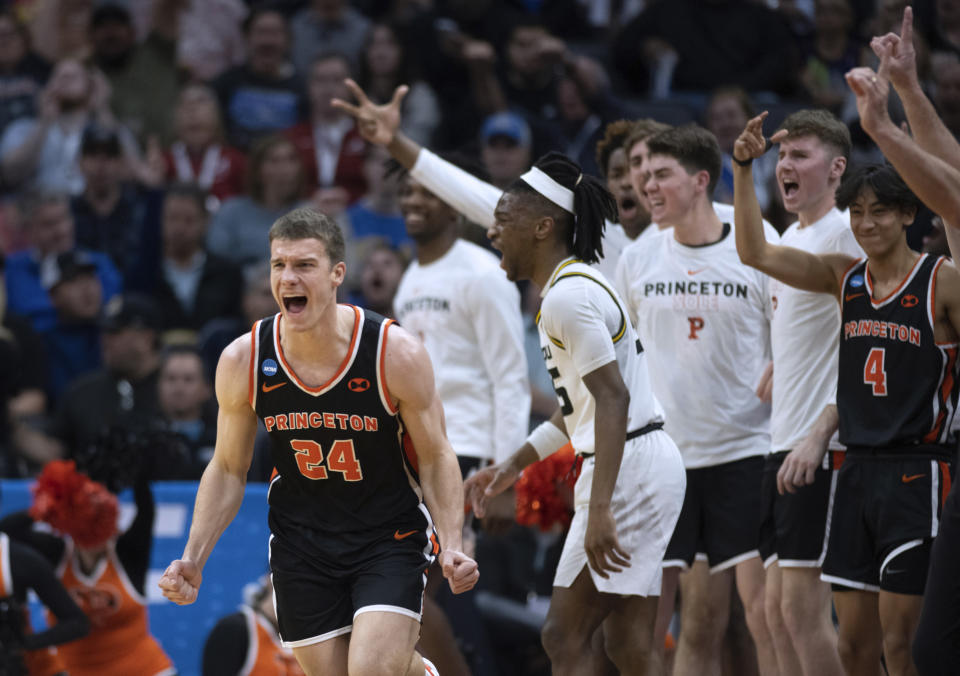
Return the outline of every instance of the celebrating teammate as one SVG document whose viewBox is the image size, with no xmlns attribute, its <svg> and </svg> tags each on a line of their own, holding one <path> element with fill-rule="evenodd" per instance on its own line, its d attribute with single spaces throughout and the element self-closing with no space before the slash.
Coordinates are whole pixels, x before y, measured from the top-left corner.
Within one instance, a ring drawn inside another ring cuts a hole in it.
<svg viewBox="0 0 960 676">
<path fill-rule="evenodd" d="M 225 349 L 218 364 L 216 386 L 220 409 L 215 453 L 201 480 L 190 534 L 182 559 L 172 562 L 159 582 L 165 596 L 180 605 L 196 600 L 203 568 L 215 543 L 240 507 L 259 417 L 270 435 L 272 458 L 278 473 L 270 484 L 270 560 L 281 639 L 293 651 L 306 674 L 434 674 L 432 666 L 415 653 L 427 567 L 436 555 L 454 594 L 473 588 L 479 576 L 475 562 L 460 552 L 464 494 L 456 458 L 444 434 L 442 408 L 436 393 L 431 365 L 421 343 L 393 322 L 359 308 L 336 303 L 336 292 L 345 277 L 344 242 L 339 228 L 331 218 L 307 209 L 297 209 L 277 220 L 270 230 L 271 286 L 281 312 L 255 324 L 250 335 L 239 338 Z"/>
<path fill-rule="evenodd" d="M 738 251 L 745 262 L 792 286 L 837 297 L 842 313 L 837 394 L 840 440 L 848 450 L 838 477 L 822 577 L 835 585 L 834 603 L 839 621 L 839 653 L 847 674 L 876 674 L 882 651 L 889 672 L 896 675 L 916 673 L 909 650 L 920 612 L 932 541 L 938 532 L 945 482 L 949 483 L 952 448 L 951 422 L 957 399 L 957 313 L 960 309 L 960 275 L 947 259 L 914 253 L 907 245 L 905 230 L 913 221 L 920 202 L 891 167 L 875 165 L 861 168 L 848 177 L 837 192 L 837 205 L 850 209 L 851 228 L 867 257 L 862 261 L 843 254 L 815 254 L 766 242 L 759 226 L 759 210 L 750 181 L 749 161 L 763 152 L 762 117 L 752 119 L 734 149 Z M 847 75 L 857 97 L 864 129 L 876 130 L 886 112 L 886 77 L 860 68 Z"/>
<path fill-rule="evenodd" d="M 575 513 L 558 568 L 542 639 L 556 674 L 598 673 L 606 659 L 591 652 L 591 637 L 602 624 L 606 655 L 623 674 L 659 674 L 659 653 L 652 645 L 664 550 L 680 509 L 685 483 L 679 454 L 671 439 L 662 430 L 662 412 L 649 386 L 645 354 L 620 299 L 607 280 L 588 264 L 597 261 L 603 219 L 613 217 L 614 199 L 594 178 L 583 175 L 575 164 L 560 154 L 548 153 L 506 191 L 496 207 L 494 224 L 487 232 L 493 244 L 503 255 L 501 265 L 511 280 L 530 279 L 542 289 L 543 300 L 538 325 L 543 356 L 563 407 L 537 429 L 509 460 L 479 472 L 467 481 L 467 492 L 477 514 L 483 516 L 488 500 L 511 485 L 525 466 L 555 451 L 569 440 L 585 460 L 574 490 Z"/>
<path fill-rule="evenodd" d="M 774 305 L 770 339 L 774 362 L 771 425 L 771 453 L 766 459 L 763 482 L 763 522 L 761 526 L 761 552 L 766 566 L 767 617 L 782 674 L 813 676 L 840 676 L 842 669 L 837 651 L 837 635 L 832 623 L 829 586 L 819 579 L 829 506 L 833 492 L 835 468 L 842 462 L 842 448 L 835 436 L 838 422 L 835 401 L 840 315 L 835 301 L 825 294 L 811 293 L 772 281 L 771 295 Z M 849 216 L 836 208 L 834 196 L 845 170 L 852 143 L 846 125 L 824 110 L 802 110 L 789 115 L 771 141 L 780 145 L 776 171 L 784 205 L 799 218 L 783 235 L 781 244 L 817 254 L 842 253 L 854 258 L 863 255 L 849 227 Z"/>
</svg>

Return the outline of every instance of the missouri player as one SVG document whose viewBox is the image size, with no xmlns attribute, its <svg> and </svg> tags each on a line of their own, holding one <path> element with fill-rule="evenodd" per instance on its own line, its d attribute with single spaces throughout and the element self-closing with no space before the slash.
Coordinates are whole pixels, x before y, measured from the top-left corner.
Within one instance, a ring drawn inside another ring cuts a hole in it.
<svg viewBox="0 0 960 676">
<path fill-rule="evenodd" d="M 435 390 L 432 369 L 421 343 L 394 323 L 356 307 L 336 304 L 336 292 L 345 275 L 343 235 L 333 219 L 308 209 L 297 209 L 277 220 L 270 230 L 271 285 L 281 312 L 255 324 L 250 335 L 240 337 L 225 349 L 217 368 L 216 388 L 220 409 L 215 453 L 201 480 L 190 535 L 182 558 L 170 564 L 159 583 L 166 597 L 181 605 L 195 601 L 209 552 L 240 506 L 259 417 L 270 435 L 271 456 L 278 473 L 269 486 L 270 560 L 281 640 L 294 652 L 306 674 L 433 674 L 433 669 L 413 650 L 419 633 L 426 568 L 436 555 L 454 594 L 471 589 L 479 577 L 475 562 L 460 552 L 464 497 L 457 459 L 443 432 L 442 409 Z"/>
<path fill-rule="evenodd" d="M 950 261 L 910 250 L 905 233 L 921 204 L 892 167 L 880 165 L 865 166 L 846 178 L 837 192 L 837 205 L 850 210 L 851 228 L 867 259 L 858 260 L 842 254 L 814 254 L 765 242 L 759 223 L 760 211 L 750 183 L 749 161 L 763 152 L 762 117 L 752 119 L 735 146 L 735 189 L 738 251 L 745 262 L 796 288 L 836 296 L 842 312 L 837 395 L 840 441 L 848 450 L 838 477 L 822 578 L 834 584 L 834 603 L 839 621 L 839 653 L 847 674 L 876 674 L 882 653 L 890 674 L 914 674 L 909 647 L 919 619 L 932 542 L 938 533 L 941 508 L 950 479 L 954 439 L 951 426 L 958 390 L 957 346 L 960 305 L 960 275 Z M 852 73 L 857 98 L 879 78 L 868 70 Z"/>
</svg>

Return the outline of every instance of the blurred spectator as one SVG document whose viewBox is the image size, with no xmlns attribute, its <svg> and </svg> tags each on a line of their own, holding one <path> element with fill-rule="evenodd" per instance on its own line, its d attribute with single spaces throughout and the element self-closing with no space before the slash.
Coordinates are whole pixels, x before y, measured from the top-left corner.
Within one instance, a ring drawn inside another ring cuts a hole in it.
<svg viewBox="0 0 960 676">
<path fill-rule="evenodd" d="M 960 62 L 947 62 L 935 71 L 934 76 L 935 88 L 933 98 L 941 118 L 946 126 L 956 137 L 960 138 Z"/>
<path fill-rule="evenodd" d="M 929 46 L 932 51 L 943 52 L 956 56 L 960 56 L 960 3 L 955 0 L 937 0 L 933 3 L 935 11 L 932 23 L 933 29 Z M 898 26 L 903 7 L 901 6 L 897 15 L 890 23 Z M 876 33 L 881 36 L 885 31 Z"/>
<path fill-rule="evenodd" d="M 155 0 L 151 27 L 145 41 L 138 43 L 130 12 L 124 5 L 112 0 L 98 5 L 91 16 L 91 33 L 92 59 L 109 80 L 112 92 L 110 103 L 117 118 L 143 142 L 168 144 L 173 138 L 168 107 L 176 95 L 178 84 L 176 61 L 176 45 L 179 13 L 188 4 L 188 0 Z"/>
<path fill-rule="evenodd" d="M 118 532 L 119 509 L 116 499 L 104 485 L 76 472 L 74 463 L 60 461 L 48 465 L 38 479 L 31 510 L 10 514 L 0 522 L 11 538 L 27 543 L 54 566 L 63 585 L 90 620 L 91 630 L 85 637 L 59 646 L 58 655 L 71 676 L 130 676 L 134 674 L 174 674 L 175 670 L 169 658 L 150 634 L 146 601 L 146 584 L 152 547 L 155 504 L 145 472 L 141 472 L 134 485 L 135 517 L 125 532 Z M 48 524 L 55 534 L 33 529 L 34 519 Z"/>
<path fill-rule="evenodd" d="M 0 142 L 0 170 L 7 185 L 16 185 L 29 181 L 34 187 L 77 194 L 83 190 L 83 179 L 78 164 L 80 140 L 84 128 L 92 121 L 110 127 L 116 124 L 109 109 L 109 85 L 102 73 L 86 67 L 79 61 L 68 59 L 56 64 L 50 79 L 40 95 L 38 117 L 21 118 L 8 125 Z M 144 168 L 134 138 L 127 129 L 116 127 L 124 155 L 132 172 L 139 176 Z"/>
<path fill-rule="evenodd" d="M 243 24 L 247 50 L 247 61 L 224 72 L 214 81 L 213 86 L 219 99 L 230 144 L 244 151 L 250 148 L 256 138 L 291 127 L 299 120 L 303 103 L 302 96 L 303 83 L 289 59 L 289 33 L 286 19 L 282 14 L 267 6 L 252 9 Z"/>
<path fill-rule="evenodd" d="M 101 337 L 100 316 L 102 304 L 102 286 L 96 274 L 96 266 L 90 255 L 80 250 L 74 250 L 45 259 L 41 273 L 41 281 L 49 294 L 57 314 L 56 324 L 42 334 L 49 365 L 49 376 L 47 386 L 48 401 L 55 406 L 61 394 L 70 382 L 87 372 L 95 370 L 101 366 Z"/>
<path fill-rule="evenodd" d="M 366 17 L 352 7 L 350 0 L 311 0 L 309 7 L 302 10 L 293 17 L 290 24 L 292 39 L 292 57 L 295 65 L 300 72 L 306 73 L 320 51 L 336 51 L 345 55 L 353 68 L 359 65 L 359 57 L 367 38 L 370 22 Z"/>
<path fill-rule="evenodd" d="M 166 429 L 180 437 L 187 449 L 188 461 L 180 474 L 168 478 L 183 480 L 199 480 L 213 453 L 216 434 L 216 413 L 211 385 L 207 378 L 204 362 L 198 351 L 193 346 L 174 346 L 167 349 L 162 356 L 158 384 L 158 401 L 162 419 L 166 424 Z"/>
<path fill-rule="evenodd" d="M 203 327 L 197 339 L 197 344 L 206 365 L 209 380 L 214 381 L 215 369 L 221 353 L 226 346 L 240 335 L 249 334 L 254 323 L 258 320 L 276 313 L 279 309 L 271 288 L 269 261 L 263 261 L 243 268 L 242 317 L 216 318 Z"/>
<path fill-rule="evenodd" d="M 167 190 L 162 207 L 162 229 L 163 253 L 149 278 L 148 285 L 140 288 L 156 300 L 163 330 L 184 329 L 196 332 L 209 321 L 217 317 L 238 318 L 241 313 L 242 274 L 240 268 L 234 263 L 206 250 L 206 241 L 208 214 L 205 206 L 206 194 L 196 186 L 176 182 Z"/>
<path fill-rule="evenodd" d="M 360 294 L 357 303 L 386 317 L 393 317 L 393 300 L 401 278 L 408 263 L 406 256 L 399 250 L 384 240 L 369 249 L 363 262 L 361 271 Z"/>
<path fill-rule="evenodd" d="M 530 127 L 521 115 L 511 112 L 501 112 L 490 116 L 484 121 L 481 131 L 481 159 L 484 167 L 490 177 L 490 182 L 499 188 L 505 189 L 530 167 L 532 138 Z"/>
<path fill-rule="evenodd" d="M 92 11 L 95 4 L 93 0 L 35 0 L 30 23 L 31 41 L 40 56 L 52 63 L 68 58 L 83 59 L 89 56 L 89 30 Z"/>
<path fill-rule="evenodd" d="M 368 190 L 364 196 L 346 210 L 350 223 L 351 242 L 347 245 L 355 248 L 359 240 L 366 238 L 385 238 L 394 247 L 412 247 L 412 241 L 408 235 L 400 212 L 398 200 L 399 184 L 396 173 L 389 171 L 390 156 L 382 146 L 369 146 L 364 162 L 364 174 Z"/>
<path fill-rule="evenodd" d="M 224 200 L 244 193 L 245 157 L 240 151 L 226 144 L 224 136 L 222 119 L 219 103 L 213 90 L 202 84 L 191 84 L 181 90 L 174 113 L 175 140 L 165 155 L 166 179 L 193 183 L 211 195 L 210 212 L 214 212 Z"/>
<path fill-rule="evenodd" d="M 202 676 L 303 676 L 303 672 L 291 649 L 282 647 L 274 604 L 272 579 L 270 575 L 264 575 L 239 611 L 220 619 L 207 637 L 203 651 Z"/>
<path fill-rule="evenodd" d="M 370 99 L 380 104 L 390 101 L 397 87 L 406 83 L 410 88 L 402 103 L 402 129 L 406 135 L 422 145 L 430 145 L 442 114 L 434 91 L 428 84 L 414 75 L 406 50 L 399 40 L 397 32 L 390 24 L 379 23 L 370 28 L 364 50 L 361 54 L 358 82 Z"/>
<path fill-rule="evenodd" d="M 8 297 L 8 310 L 30 320 L 35 331 L 42 332 L 53 326 L 56 320 L 56 313 L 49 296 L 41 282 L 40 264 L 45 258 L 73 250 L 77 248 L 73 221 L 67 196 L 60 193 L 36 192 L 27 194 L 22 204 L 23 221 L 31 247 L 9 256 L 6 261 L 5 280 Z M 102 286 L 104 300 L 108 301 L 121 290 L 121 276 L 107 254 L 99 252 L 88 252 L 96 265 Z"/>
<path fill-rule="evenodd" d="M 657 67 L 667 70 L 660 76 L 668 83 L 660 93 L 679 92 L 706 92 L 723 85 L 737 85 L 749 92 L 772 92 L 783 96 L 792 94 L 796 87 L 797 59 L 796 47 L 784 18 L 764 5 L 750 0 L 673 0 L 652 3 L 621 31 L 613 46 L 614 62 L 625 83 L 639 94 L 645 94 L 654 82 Z"/>
<path fill-rule="evenodd" d="M 291 141 L 281 135 L 274 135 L 259 140 L 252 149 L 248 163 L 248 187 L 247 196 L 231 198 L 224 203 L 213 217 L 207 239 L 208 249 L 212 252 L 242 265 L 264 260 L 268 257 L 267 233 L 275 220 L 300 204 L 304 191 L 304 172 L 300 157 Z"/>
<path fill-rule="evenodd" d="M 193 78 L 204 81 L 211 81 L 230 68 L 241 64 L 245 56 L 243 33 L 241 27 L 248 10 L 243 0 L 204 0 L 200 2 L 190 2 L 188 8 L 180 14 L 179 30 L 180 38 L 177 44 L 178 64 Z"/>
<path fill-rule="evenodd" d="M 35 103 L 50 73 L 50 65 L 27 48 L 29 38 L 25 26 L 8 10 L 0 11 L 0 134 L 14 120 L 23 117 L 34 117 L 36 113 Z"/>
<path fill-rule="evenodd" d="M 104 439 L 118 430 L 131 433 L 149 429 L 158 416 L 157 391 L 158 370 L 160 358 L 159 339 L 160 319 L 154 303 L 148 298 L 133 294 L 126 294 L 108 303 L 102 325 L 103 367 L 72 382 L 62 396 L 55 420 L 55 436 L 64 444 L 66 457 L 82 457 L 103 445 Z"/>
<path fill-rule="evenodd" d="M 609 79 L 599 64 L 591 60 L 581 60 L 577 68 L 568 68 L 557 84 L 558 127 L 560 134 L 560 148 L 563 153 L 577 162 L 584 173 L 600 177 L 605 176 L 604 168 L 596 164 L 594 149 L 598 140 L 603 137 L 606 124 L 622 116 L 624 111 L 611 94 Z"/>
<path fill-rule="evenodd" d="M 944 223 L 940 216 L 934 216 L 931 220 L 931 226 L 929 231 L 922 239 L 922 252 L 938 256 L 945 256 L 950 257 L 951 254 L 947 240 Z"/>
<path fill-rule="evenodd" d="M 121 272 L 126 285 L 147 266 L 158 259 L 160 250 L 159 215 L 162 193 L 131 182 L 123 160 L 119 136 L 112 128 L 91 124 L 85 128 L 81 140 L 79 164 L 84 182 L 84 191 L 71 199 L 71 210 L 75 224 L 76 239 L 79 246 L 107 253 Z"/>
<path fill-rule="evenodd" d="M 743 89 L 736 87 L 725 87 L 714 91 L 711 95 L 705 111 L 705 126 L 716 137 L 722 153 L 722 161 L 721 174 L 714 193 L 713 200 L 727 204 L 733 204 L 733 178 L 732 155 L 734 143 L 746 125 L 747 121 L 756 115 L 752 101 Z M 762 210 L 766 211 L 772 200 L 771 188 L 775 180 L 776 153 L 769 153 L 754 162 L 753 174 L 756 194 Z"/>
<path fill-rule="evenodd" d="M 309 119 L 289 129 L 286 134 L 300 153 L 305 170 L 308 189 L 313 192 L 317 187 L 336 194 L 331 196 L 342 202 L 341 210 L 361 197 L 366 189 L 363 167 L 366 145 L 355 125 L 353 118 L 331 105 L 332 98 L 349 100 L 350 93 L 343 81 L 351 75 L 350 64 L 344 55 L 337 53 L 325 53 L 316 57 L 309 67 L 307 86 L 309 105 Z M 332 209 L 320 209 L 328 214 Z"/>
<path fill-rule="evenodd" d="M 47 404 L 45 389 L 47 378 L 47 360 L 40 338 L 31 328 L 27 321 L 8 312 L 5 285 L 0 285 L 0 477 L 12 478 L 26 475 L 26 468 L 19 458 L 24 452 L 23 446 L 29 446 L 33 436 L 31 426 L 42 424 Z M 4 267 L 3 259 L 0 255 L 0 270 Z M 42 458 L 33 458 L 39 463 Z"/>
<path fill-rule="evenodd" d="M 510 31 L 505 53 L 506 57 L 500 68 L 500 80 L 503 91 L 503 101 L 491 101 L 491 112 L 509 107 L 522 109 L 531 119 L 546 120 L 555 120 L 557 116 L 557 98 L 556 89 L 560 76 L 559 66 L 571 59 L 563 42 L 550 34 L 544 26 L 528 18 L 517 21 Z"/>
<path fill-rule="evenodd" d="M 860 65 L 862 52 L 865 46 L 855 36 L 853 21 L 854 17 L 849 0 L 815 0 L 814 33 L 804 48 L 801 80 L 814 103 L 829 110 L 835 114 L 839 114 L 850 91 L 844 77 L 849 70 Z"/>
</svg>

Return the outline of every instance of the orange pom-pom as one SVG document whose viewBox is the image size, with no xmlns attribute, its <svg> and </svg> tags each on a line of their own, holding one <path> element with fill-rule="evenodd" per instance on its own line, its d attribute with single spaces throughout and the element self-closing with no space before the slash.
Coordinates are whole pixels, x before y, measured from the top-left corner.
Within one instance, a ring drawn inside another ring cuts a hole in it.
<svg viewBox="0 0 960 676">
<path fill-rule="evenodd" d="M 117 532 L 118 499 L 101 484 L 78 472 L 73 461 L 58 460 L 47 463 L 32 490 L 34 498 L 29 513 L 36 520 L 46 522 L 54 529 L 71 537 L 80 548 L 91 549 L 100 547 Z"/>
<path fill-rule="evenodd" d="M 522 525 L 537 526 L 543 531 L 549 530 L 554 524 L 559 523 L 565 527 L 570 524 L 572 508 L 569 494 L 578 476 L 582 458 L 576 456 L 571 445 L 567 444 L 552 455 L 527 467 L 515 484 L 516 504 L 516 520 Z"/>
</svg>

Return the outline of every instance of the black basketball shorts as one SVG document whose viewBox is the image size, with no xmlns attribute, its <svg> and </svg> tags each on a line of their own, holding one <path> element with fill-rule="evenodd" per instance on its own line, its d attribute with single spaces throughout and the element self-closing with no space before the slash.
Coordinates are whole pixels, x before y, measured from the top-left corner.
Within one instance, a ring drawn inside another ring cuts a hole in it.
<svg viewBox="0 0 960 676">
<path fill-rule="evenodd" d="M 712 573 L 724 570 L 759 554 L 758 549 L 759 540 L 762 474 L 764 462 L 764 456 L 753 456 L 746 458 L 705 468 L 687 469 L 687 486 L 682 509 L 664 558 L 664 567 L 691 567 L 698 554 L 705 554 Z"/>
<path fill-rule="evenodd" d="M 271 535 L 269 551 L 280 637 L 284 646 L 294 648 L 321 642 L 351 632 L 354 617 L 363 612 L 395 612 L 420 621 L 426 578 L 426 570 L 440 549 L 432 529 L 389 533 L 367 541 L 352 540 L 303 528 L 285 527 L 282 535 Z"/>
<path fill-rule="evenodd" d="M 798 487 L 795 493 L 779 494 L 777 490 L 777 475 L 788 452 L 784 451 L 770 454 L 765 460 L 762 488 L 762 520 L 760 528 L 760 553 L 766 567 L 777 561 L 779 567 L 821 567 L 826 548 L 826 540 L 830 511 L 835 490 L 837 469 L 842 463 L 843 451 L 831 451 L 826 454 L 822 465 L 816 469 L 813 484 Z"/>
<path fill-rule="evenodd" d="M 898 454 L 848 454 L 839 472 L 831 519 L 827 550 L 823 565 L 822 579 L 842 588 L 923 595 L 927 575 L 931 543 L 938 533 L 941 509 L 950 487 L 950 461 L 906 452 Z"/>
</svg>

